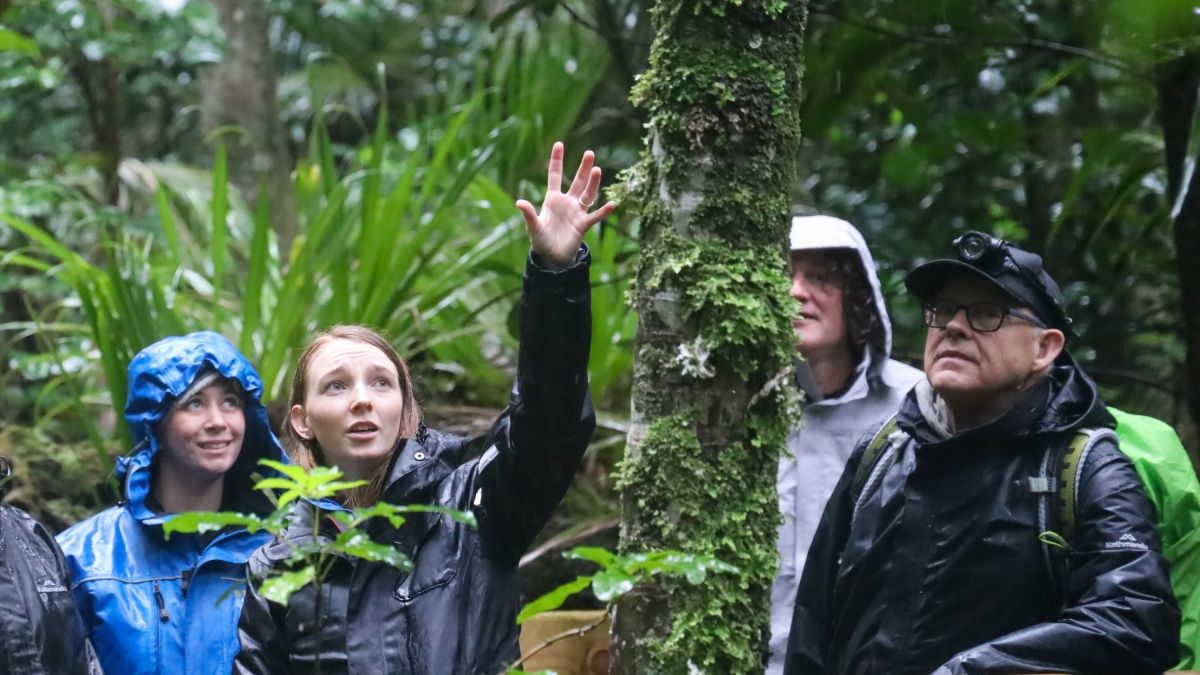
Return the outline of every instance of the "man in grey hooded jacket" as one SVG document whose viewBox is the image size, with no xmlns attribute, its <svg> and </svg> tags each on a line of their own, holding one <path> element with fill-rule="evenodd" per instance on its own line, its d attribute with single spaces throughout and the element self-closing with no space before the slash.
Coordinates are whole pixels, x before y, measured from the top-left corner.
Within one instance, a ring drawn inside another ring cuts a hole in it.
<svg viewBox="0 0 1200 675">
<path fill-rule="evenodd" d="M 796 377 L 806 399 L 803 420 L 789 435 L 789 455 L 780 460 L 777 489 L 783 520 L 778 537 L 779 565 L 771 596 L 771 630 L 768 675 L 782 673 L 796 593 L 810 545 L 826 503 L 859 437 L 895 413 L 908 390 L 924 377 L 921 371 L 891 359 L 891 328 L 871 255 L 861 234 L 847 221 L 827 216 L 794 217 L 790 237 L 792 280 L 791 295 L 799 304 L 794 326 L 803 360 L 798 363 Z"/>
</svg>

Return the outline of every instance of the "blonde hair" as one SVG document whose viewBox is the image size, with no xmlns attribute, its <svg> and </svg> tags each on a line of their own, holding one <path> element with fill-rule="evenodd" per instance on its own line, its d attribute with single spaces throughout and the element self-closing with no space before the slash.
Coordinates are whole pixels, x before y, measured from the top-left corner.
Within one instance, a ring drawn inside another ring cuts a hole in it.
<svg viewBox="0 0 1200 675">
<path fill-rule="evenodd" d="M 421 421 L 421 413 L 407 365 L 394 348 L 381 334 L 367 327 L 358 325 L 337 325 L 323 332 L 317 333 L 304 349 L 297 363 L 288 403 L 288 410 L 297 405 L 305 406 L 308 378 L 314 356 L 322 346 L 335 340 L 348 340 L 372 346 L 382 352 L 396 368 L 403 402 L 399 425 L 399 438 L 413 437 L 418 433 Z M 307 439 L 300 436 L 288 417 L 285 421 L 281 440 L 293 462 L 307 469 L 328 465 L 323 450 L 315 438 Z M 382 493 L 395 448 L 368 474 L 368 484 L 350 491 L 344 497 L 344 505 L 352 508 L 372 505 L 378 501 Z"/>
</svg>

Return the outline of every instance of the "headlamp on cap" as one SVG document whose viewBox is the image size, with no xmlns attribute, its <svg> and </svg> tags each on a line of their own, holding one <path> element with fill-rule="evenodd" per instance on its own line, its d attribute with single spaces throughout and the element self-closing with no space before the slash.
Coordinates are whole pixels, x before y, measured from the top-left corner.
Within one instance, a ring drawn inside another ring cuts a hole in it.
<svg viewBox="0 0 1200 675">
<path fill-rule="evenodd" d="M 1007 241 L 979 231 L 970 231 L 952 240 L 960 260 L 990 274 L 998 273 L 1006 269 L 1015 272 L 1029 282 L 1032 288 L 1042 289 L 1042 283 L 1037 274 L 1026 268 L 1013 254 Z M 1050 298 L 1054 304 L 1059 304 L 1054 299 Z"/>
<path fill-rule="evenodd" d="M 1012 246 L 1006 240 L 978 231 L 970 231 L 952 240 L 958 259 L 989 275 L 1011 294 L 1034 307 L 1046 322 L 1070 334 L 1071 319 L 1067 316 L 1058 287 L 1042 268 L 1041 258 Z M 1026 282 L 1015 287 L 997 280 L 1006 273 L 1014 273 Z"/>
<path fill-rule="evenodd" d="M 959 259 L 965 262 L 981 265 L 993 264 L 1004 255 L 1007 244 L 1004 240 L 978 231 L 971 231 L 954 239 L 953 244 L 957 252 Z"/>
</svg>

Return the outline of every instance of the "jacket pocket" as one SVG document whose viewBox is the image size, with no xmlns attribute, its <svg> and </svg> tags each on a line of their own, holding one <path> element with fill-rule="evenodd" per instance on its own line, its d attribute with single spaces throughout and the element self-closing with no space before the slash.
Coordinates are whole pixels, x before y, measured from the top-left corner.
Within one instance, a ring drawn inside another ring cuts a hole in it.
<svg viewBox="0 0 1200 675">
<path fill-rule="evenodd" d="M 438 561 L 439 564 L 420 566 L 419 564 L 411 573 L 404 576 L 399 583 L 394 594 L 397 600 L 406 604 L 421 595 L 439 587 L 449 584 L 456 575 L 456 569 L 448 566 L 448 561 Z"/>
<path fill-rule="evenodd" d="M 154 579 L 130 581 L 107 578 L 93 578 L 82 582 L 92 599 L 94 613 L 91 619 L 93 630 L 91 637 L 106 672 L 133 675 L 160 673 L 164 664 L 162 657 L 165 642 L 170 639 L 163 633 L 171 628 L 162 620 L 158 602 L 154 593 Z"/>
<path fill-rule="evenodd" d="M 464 531 L 451 520 L 440 515 L 428 514 L 434 516 L 428 520 L 420 543 L 410 555 L 414 569 L 401 575 L 394 590 L 394 597 L 402 603 L 408 603 L 431 590 L 448 585 L 456 576 L 458 567 L 470 557 L 461 555 L 463 547 L 471 546 L 471 540 L 463 536 Z"/>
</svg>

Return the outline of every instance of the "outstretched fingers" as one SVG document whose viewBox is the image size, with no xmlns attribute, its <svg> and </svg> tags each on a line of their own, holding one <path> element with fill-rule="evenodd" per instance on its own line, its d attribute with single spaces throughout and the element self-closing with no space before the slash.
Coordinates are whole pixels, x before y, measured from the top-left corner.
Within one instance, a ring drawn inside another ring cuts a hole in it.
<svg viewBox="0 0 1200 675">
<path fill-rule="evenodd" d="M 578 197 L 578 201 L 585 209 L 590 208 L 595 202 L 598 196 L 599 192 L 602 175 L 602 170 L 598 167 L 592 167 L 589 174 L 586 182 Z"/>
<path fill-rule="evenodd" d="M 576 173 L 566 194 L 579 198 L 581 198 L 586 186 L 591 182 L 594 165 L 595 154 L 590 150 L 584 152 Z"/>
<path fill-rule="evenodd" d="M 547 195 L 557 192 L 561 192 L 562 183 L 563 167 L 564 146 L 562 142 L 555 142 L 552 148 L 548 169 Z"/>
<path fill-rule="evenodd" d="M 586 221 L 586 227 L 589 229 L 594 225 L 608 217 L 613 212 L 616 207 L 616 202 L 612 201 L 608 201 L 602 206 L 588 215 Z"/>
<path fill-rule="evenodd" d="M 526 224 L 527 231 L 532 237 L 540 228 L 540 220 L 537 212 L 534 206 L 526 200 L 521 199 L 516 202 L 517 209 L 521 212 Z"/>
</svg>

